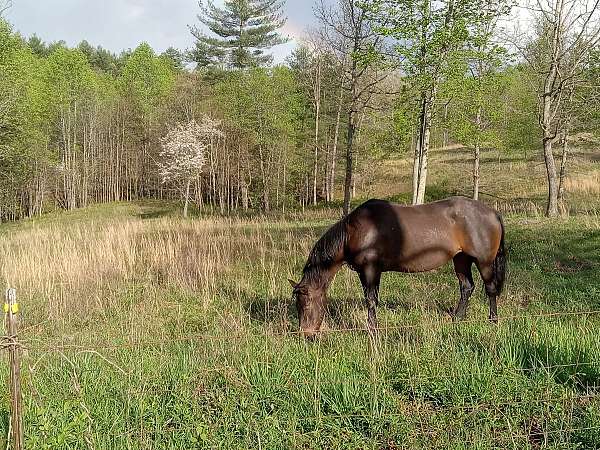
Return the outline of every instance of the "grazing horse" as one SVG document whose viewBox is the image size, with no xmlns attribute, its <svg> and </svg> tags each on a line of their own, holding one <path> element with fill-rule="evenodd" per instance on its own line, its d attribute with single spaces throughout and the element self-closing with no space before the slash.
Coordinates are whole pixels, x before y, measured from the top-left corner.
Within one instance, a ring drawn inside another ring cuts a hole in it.
<svg viewBox="0 0 600 450">
<path fill-rule="evenodd" d="M 478 268 L 489 300 L 490 320 L 497 323 L 497 299 L 503 288 L 506 269 L 506 254 L 504 246 L 504 226 L 500 214 L 480 202 L 462 197 L 453 197 L 448 199 L 418 206 L 403 206 L 380 200 L 369 200 L 333 226 L 321 237 L 312 250 L 304 268 L 302 280 L 298 283 L 289 280 L 292 285 L 298 313 L 300 329 L 305 337 L 314 337 L 321 327 L 325 311 L 326 292 L 338 270 L 345 264 L 358 273 L 362 284 L 368 311 L 368 324 L 371 332 L 377 329 L 376 310 L 381 274 L 390 271 L 409 273 L 432 271 L 452 260 L 460 288 L 460 299 L 452 317 L 460 320 L 465 318 L 468 301 L 475 288 L 471 270 L 473 262 Z"/>
</svg>

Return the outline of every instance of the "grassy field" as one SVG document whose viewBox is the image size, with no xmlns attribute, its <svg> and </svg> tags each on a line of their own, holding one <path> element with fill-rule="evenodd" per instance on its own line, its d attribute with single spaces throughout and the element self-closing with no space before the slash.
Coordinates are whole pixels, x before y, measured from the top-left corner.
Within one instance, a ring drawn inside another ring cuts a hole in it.
<svg viewBox="0 0 600 450">
<path fill-rule="evenodd" d="M 598 192 L 591 181 L 570 186 L 575 207 L 568 216 L 553 222 L 540 218 L 539 189 L 525 190 L 525 164 L 514 170 L 514 192 L 523 188 L 523 203 L 499 205 L 509 213 L 506 219 L 510 271 L 506 291 L 499 304 L 500 324 L 490 325 L 480 282 L 465 323 L 453 324 L 445 312 L 458 299 L 458 286 L 450 266 L 432 273 L 415 275 L 385 274 L 382 287 L 379 342 L 373 342 L 364 331 L 365 317 L 357 275 L 344 268 L 331 288 L 324 334 L 316 342 L 308 343 L 295 334 L 297 324 L 287 278 L 298 278 L 311 246 L 339 213 L 323 210 L 280 216 L 228 219 L 208 216 L 182 221 L 175 206 L 149 203 L 106 205 L 0 228 L 0 270 L 6 283 L 18 289 L 22 307 L 23 375 L 27 449 L 147 449 L 246 448 L 277 449 L 522 448 L 583 449 L 600 448 L 600 226 Z M 462 168 L 460 157 L 435 153 L 432 167 L 448 165 L 432 173 L 432 195 L 443 195 L 466 189 L 469 183 L 452 177 Z M 0 393 L 0 444 L 9 431 L 8 389 Z M 577 177 L 593 179 L 597 165 L 585 153 Z M 386 164 L 380 178 L 390 177 L 405 163 Z M 375 185 L 373 195 L 384 196 L 383 188 Z M 402 186 L 386 197 L 401 197 Z M 490 176 L 485 183 L 489 192 L 493 185 Z M 506 174 L 497 183 L 506 187 Z M 536 207 L 521 208 L 526 200 Z M 491 159 L 484 167 L 500 164 Z M 4 379 L 8 368 L 0 367 Z M 501 164 L 519 164 L 506 159 Z"/>
</svg>

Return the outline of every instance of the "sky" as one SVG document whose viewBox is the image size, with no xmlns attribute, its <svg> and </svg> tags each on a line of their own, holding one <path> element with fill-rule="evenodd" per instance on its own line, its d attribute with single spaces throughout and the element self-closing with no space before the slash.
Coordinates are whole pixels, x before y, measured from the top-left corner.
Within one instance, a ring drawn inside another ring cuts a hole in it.
<svg viewBox="0 0 600 450">
<path fill-rule="evenodd" d="M 13 6 L 5 16 L 16 30 L 27 37 L 35 33 L 43 40 L 49 42 L 63 40 L 70 46 L 75 46 L 84 39 L 94 46 L 99 45 L 116 53 L 129 48 L 134 48 L 142 42 L 147 42 L 159 53 L 171 46 L 181 49 L 190 48 L 194 42 L 187 26 L 198 22 L 196 16 L 199 11 L 197 0 L 13 0 Z M 287 0 L 285 8 L 288 21 L 283 31 L 292 41 L 274 49 L 275 60 L 280 63 L 291 52 L 306 29 L 313 24 L 312 0 Z M 223 1 L 217 0 L 217 5 Z"/>
</svg>

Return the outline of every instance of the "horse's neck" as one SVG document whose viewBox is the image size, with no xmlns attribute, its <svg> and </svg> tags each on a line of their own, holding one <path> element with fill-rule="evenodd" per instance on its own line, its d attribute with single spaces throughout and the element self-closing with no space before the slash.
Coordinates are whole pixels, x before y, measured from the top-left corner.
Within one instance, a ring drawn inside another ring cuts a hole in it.
<svg viewBox="0 0 600 450">
<path fill-rule="evenodd" d="M 327 290 L 331 284 L 334 278 L 336 273 L 340 270 L 342 264 L 335 264 L 328 267 L 319 267 L 318 269 L 314 269 L 318 275 L 311 277 L 312 279 L 313 288 L 318 289 L 322 289 Z"/>
</svg>

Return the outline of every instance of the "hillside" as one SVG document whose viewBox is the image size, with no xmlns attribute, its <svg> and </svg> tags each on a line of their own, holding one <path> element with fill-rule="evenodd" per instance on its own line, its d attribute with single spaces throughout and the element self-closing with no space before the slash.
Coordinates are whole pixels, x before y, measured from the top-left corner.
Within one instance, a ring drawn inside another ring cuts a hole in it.
<svg viewBox="0 0 600 450">
<path fill-rule="evenodd" d="M 509 152 L 484 151 L 482 155 L 481 184 L 481 199 L 505 213 L 518 213 L 538 216 L 543 215 L 547 196 L 546 173 L 543 158 L 538 153 L 528 154 Z M 565 187 L 567 204 L 563 211 L 571 214 L 597 212 L 600 208 L 600 146 L 581 140 L 575 143 L 569 156 L 566 183 Z M 472 151 L 456 146 L 432 151 L 429 169 L 430 180 L 427 193 L 430 201 L 453 195 L 461 195 L 470 196 L 472 191 Z M 393 198 L 404 202 L 408 201 L 412 190 L 412 160 L 407 158 L 385 160 L 372 171 L 372 176 L 367 175 L 363 179 L 372 181 L 364 184 L 365 192 L 364 197 Z"/>
</svg>

